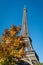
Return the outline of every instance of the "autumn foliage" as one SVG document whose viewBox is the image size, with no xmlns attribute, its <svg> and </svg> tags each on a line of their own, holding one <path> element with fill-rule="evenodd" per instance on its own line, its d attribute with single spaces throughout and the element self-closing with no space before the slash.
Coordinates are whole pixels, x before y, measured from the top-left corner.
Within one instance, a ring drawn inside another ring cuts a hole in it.
<svg viewBox="0 0 43 65">
<path fill-rule="evenodd" d="M 13 26 L 9 29 L 11 30 L 6 29 L 3 34 L 2 37 L 2 41 L 0 45 L 0 65 L 16 65 L 14 64 L 20 60 L 20 58 L 22 58 L 24 54 L 24 48 L 23 37 L 21 36 L 17 36 L 17 35 L 19 32 L 20 29 L 21 31 L 20 27 Z"/>
</svg>

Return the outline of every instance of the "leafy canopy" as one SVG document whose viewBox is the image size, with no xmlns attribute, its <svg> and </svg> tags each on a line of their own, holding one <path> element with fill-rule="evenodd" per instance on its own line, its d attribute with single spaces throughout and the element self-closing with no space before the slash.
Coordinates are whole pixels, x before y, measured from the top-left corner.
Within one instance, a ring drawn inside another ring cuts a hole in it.
<svg viewBox="0 0 43 65">
<path fill-rule="evenodd" d="M 24 54 L 24 48 L 23 37 L 21 36 L 17 36 L 17 35 L 21 29 L 20 28 L 20 27 L 13 26 L 9 29 L 11 30 L 5 29 L 5 30 L 2 36 L 2 41 L 0 45 L 0 65 L 15 65 L 20 59 Z"/>
</svg>

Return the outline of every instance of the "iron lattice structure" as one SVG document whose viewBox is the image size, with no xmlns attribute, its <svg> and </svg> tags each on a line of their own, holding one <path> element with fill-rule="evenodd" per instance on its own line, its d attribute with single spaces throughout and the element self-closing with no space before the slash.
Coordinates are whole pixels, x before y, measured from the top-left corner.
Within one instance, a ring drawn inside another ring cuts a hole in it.
<svg viewBox="0 0 43 65">
<path fill-rule="evenodd" d="M 28 23 L 27 16 L 27 10 L 24 6 L 23 12 L 23 16 L 22 25 L 22 35 L 24 40 L 25 46 L 25 54 L 21 60 L 23 60 L 27 62 L 31 65 L 34 65 L 39 62 L 39 58 L 35 51 L 34 50 L 32 45 L 32 41 L 29 34 L 28 29 L 27 21 Z"/>
</svg>

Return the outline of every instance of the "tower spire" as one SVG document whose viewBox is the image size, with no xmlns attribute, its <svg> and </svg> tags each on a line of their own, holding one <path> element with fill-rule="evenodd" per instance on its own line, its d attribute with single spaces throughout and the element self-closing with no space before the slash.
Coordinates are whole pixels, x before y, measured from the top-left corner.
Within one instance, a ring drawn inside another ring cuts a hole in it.
<svg viewBox="0 0 43 65">
<path fill-rule="evenodd" d="M 26 37 L 29 36 L 28 33 L 27 21 L 27 10 L 25 6 L 23 10 L 23 15 L 22 26 L 22 36 Z"/>
</svg>

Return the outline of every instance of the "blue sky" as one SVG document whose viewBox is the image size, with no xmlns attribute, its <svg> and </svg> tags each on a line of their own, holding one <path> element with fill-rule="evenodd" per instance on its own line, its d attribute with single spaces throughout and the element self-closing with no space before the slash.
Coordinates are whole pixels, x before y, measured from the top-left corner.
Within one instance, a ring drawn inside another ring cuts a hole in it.
<svg viewBox="0 0 43 65">
<path fill-rule="evenodd" d="M 5 28 L 9 28 L 8 29 L 12 26 L 11 25 L 15 24 L 13 25 L 20 26 L 18 25 L 22 26 L 23 10 L 24 6 L 25 4 L 27 9 L 28 23 L 28 28 L 30 35 L 31 39 L 32 37 L 32 42 L 34 50 L 36 51 L 39 57 L 41 63 L 42 61 L 43 63 L 43 0 L 0 0 L 0 37 L 1 37 L 3 33 Z"/>
</svg>

